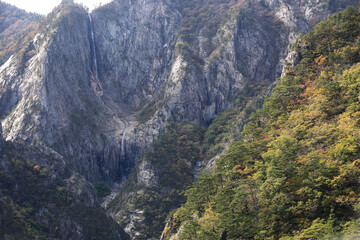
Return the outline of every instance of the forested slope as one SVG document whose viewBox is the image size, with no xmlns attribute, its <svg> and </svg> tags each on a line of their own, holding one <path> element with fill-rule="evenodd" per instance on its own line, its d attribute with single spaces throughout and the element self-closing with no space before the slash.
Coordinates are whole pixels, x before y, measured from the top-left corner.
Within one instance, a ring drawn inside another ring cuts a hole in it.
<svg viewBox="0 0 360 240">
<path fill-rule="evenodd" d="M 9 4 L 0 1 L 0 65 L 2 65 L 11 55 L 20 51 L 20 55 L 25 52 L 26 44 L 34 37 L 41 19 L 41 16 L 32 13 L 28 13 Z"/>
<path fill-rule="evenodd" d="M 359 237 L 360 157 L 360 64 L 360 15 L 359 8 L 348 8 L 317 25 L 313 30 L 301 38 L 293 47 L 297 57 L 297 65 L 287 67 L 286 73 L 265 102 L 263 107 L 252 116 L 237 140 L 232 143 L 228 152 L 218 161 L 214 172 L 203 174 L 199 181 L 187 193 L 187 202 L 170 217 L 163 233 L 163 239 L 211 239 L 287 239 L 354 238 Z"/>
<path fill-rule="evenodd" d="M 129 239 L 124 232 L 106 213 L 101 207 L 93 186 L 80 175 L 72 171 L 62 157 L 50 150 L 33 148 L 21 143 L 6 142 L 2 139 L 0 127 L 0 239 L 100 239 Z"/>
</svg>

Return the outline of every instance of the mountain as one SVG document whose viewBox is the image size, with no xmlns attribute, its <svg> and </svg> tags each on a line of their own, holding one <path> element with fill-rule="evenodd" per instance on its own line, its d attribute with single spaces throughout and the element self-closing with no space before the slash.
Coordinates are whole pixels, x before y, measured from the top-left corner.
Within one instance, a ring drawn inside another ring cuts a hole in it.
<svg viewBox="0 0 360 240">
<path fill-rule="evenodd" d="M 0 68 L 0 118 L 3 128 L 3 136 L 7 141 L 60 155 L 68 168 L 85 178 L 84 182 L 97 186 L 99 197 L 104 197 L 109 191 L 107 184 L 112 188 L 112 194 L 101 199 L 106 210 L 134 239 L 147 239 L 160 236 L 166 215 L 186 200 L 182 192 L 192 184 L 201 170 L 213 168 L 220 154 L 226 152 L 229 145 L 237 136 L 252 113 L 261 106 L 265 98 L 276 84 L 276 78 L 285 74 L 284 65 L 298 62 L 297 52 L 291 51 L 291 46 L 297 38 L 333 13 L 358 4 L 357 0 L 334 1 L 330 0 L 308 1 L 264 0 L 187 0 L 183 1 L 171 0 L 126 1 L 116 0 L 89 13 L 81 6 L 70 0 L 65 0 L 45 18 L 21 25 L 23 29 L 37 29 L 24 32 L 24 39 L 15 50 L 6 50 L 6 56 L 12 54 Z M 15 19 L 28 19 L 33 15 L 13 10 L 22 13 Z M 59 178 L 66 182 L 68 176 Z M 4 44 L 13 42 L 8 39 Z"/>
<path fill-rule="evenodd" d="M 115 1 L 98 9 L 89 16 L 84 8 L 66 0 L 44 20 L 43 27 L 24 53 L 32 56 L 21 69 L 22 61 L 19 57 L 9 59 L 2 69 L 1 115 L 5 139 L 10 140 L 22 139 L 31 144 L 45 144 L 69 160 L 74 169 L 91 181 L 105 180 L 110 184 L 116 183 L 129 173 L 144 150 L 158 135 L 169 119 L 195 121 L 201 124 L 211 121 L 215 115 L 233 105 L 234 99 L 246 83 L 256 81 L 267 87 L 281 74 L 282 65 L 290 45 L 294 41 L 297 32 L 306 31 L 312 22 L 330 14 L 330 3 L 321 2 L 317 5 L 309 3 L 294 6 L 282 1 L 259 1 L 242 2 L 232 1 L 216 2 L 206 5 L 203 1 L 176 2 L 155 0 L 147 2 Z M 211 17 L 212 10 L 216 17 L 214 23 L 201 29 L 196 25 Z M 294 11 L 308 11 L 304 17 Z M 222 11 L 213 10 L 220 3 Z M 94 43 L 90 36 L 94 33 Z"/>
<path fill-rule="evenodd" d="M 315 4 L 302 5 L 300 9 L 295 5 L 287 5 L 291 10 L 285 7 L 278 2 L 270 4 L 251 2 L 253 5 L 242 5 L 241 11 L 232 13 L 234 17 L 228 17 L 223 26 L 223 31 L 219 30 L 215 38 L 219 39 L 218 46 L 208 57 L 204 51 L 197 63 L 195 52 L 205 48 L 200 43 L 194 44 L 192 36 L 181 36 L 182 41 L 177 43 L 177 47 L 181 46 L 181 52 L 187 56 L 186 63 L 192 59 L 192 68 L 201 63 L 201 57 L 205 59 L 204 66 L 201 71 L 189 69 L 185 70 L 184 80 L 194 78 L 185 76 L 190 71 L 198 71 L 192 76 L 198 76 L 188 84 L 193 88 L 198 89 L 197 84 L 203 78 L 208 88 L 206 95 L 217 96 L 207 101 L 212 105 L 214 112 L 209 115 L 211 119 L 224 109 L 229 109 L 223 114 L 211 121 L 211 125 L 202 130 L 200 126 L 210 120 L 197 120 L 189 125 L 172 123 L 163 131 L 158 140 L 139 162 L 138 166 L 120 191 L 106 206 L 111 215 L 126 228 L 129 233 L 137 239 L 148 239 L 154 236 L 159 236 L 162 228 L 162 223 L 170 211 L 184 202 L 185 198 L 181 193 L 189 187 L 201 168 L 211 168 L 216 158 L 225 150 L 228 144 L 242 128 L 247 119 L 255 109 L 259 108 L 272 87 L 276 77 L 280 77 L 282 70 L 282 63 L 286 61 L 295 61 L 294 54 L 290 53 L 285 61 L 289 45 L 302 32 L 306 32 L 315 22 L 320 21 L 319 16 L 327 16 L 331 12 L 316 12 L 328 10 L 322 1 L 322 8 Z M 233 94 L 225 93 L 228 89 L 234 90 L 236 86 L 236 73 L 239 78 L 239 87 Z M 196 23 L 201 20 L 190 18 L 194 28 L 190 32 L 196 31 Z M 181 99 L 200 95 L 193 93 L 189 94 L 183 93 Z M 192 99 L 190 107 L 201 106 L 196 99 Z M 305 8 L 309 12 L 314 11 L 305 18 L 298 12 L 306 12 Z M 195 11 L 195 13 L 188 12 L 189 16 L 197 16 L 202 14 Z M 196 9 L 197 4 L 206 4 L 193 2 L 191 9 Z M 224 108 L 220 107 L 224 102 L 230 104 Z M 172 120 L 184 120 L 173 115 Z M 199 49 L 191 49 L 191 47 L 200 45 Z M 209 107 L 206 107 L 205 113 L 209 114 Z M 293 14 L 296 18 L 284 17 Z M 184 20 L 179 24 L 190 24 Z M 229 97 L 218 97 L 224 93 Z M 235 79 L 231 84 L 228 79 Z M 224 40 L 227 35 L 230 39 Z M 197 113 L 202 111 L 198 108 Z M 180 7 L 179 12 L 183 14 Z M 196 36 L 195 40 L 200 41 Z M 189 122 L 195 119 L 188 119 Z M 221 84 L 230 84 L 226 86 Z"/>
<path fill-rule="evenodd" d="M 30 147 L 23 143 L 16 143 L 6 142 L 0 137 L 0 235 L 2 239 L 129 239 L 125 233 L 101 207 L 93 186 L 81 176 L 70 169 L 64 158 L 50 149 L 41 149 Z"/>
<path fill-rule="evenodd" d="M 229 151 L 218 160 L 215 169 L 201 176 L 199 181 L 186 193 L 187 202 L 170 217 L 161 239 L 359 239 L 359 153 L 359 120 L 360 40 L 360 7 L 348 8 L 344 11 L 333 15 L 329 20 L 316 25 L 312 31 L 300 38 L 292 48 L 297 58 L 295 65 L 286 67 L 285 74 L 265 102 L 262 108 L 253 114 L 236 141 L 231 144 Z"/>
</svg>

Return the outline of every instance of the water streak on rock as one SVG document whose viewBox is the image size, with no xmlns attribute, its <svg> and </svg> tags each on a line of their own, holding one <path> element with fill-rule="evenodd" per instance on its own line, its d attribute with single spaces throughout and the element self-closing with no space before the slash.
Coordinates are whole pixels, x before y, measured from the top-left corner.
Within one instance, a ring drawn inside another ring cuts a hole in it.
<svg viewBox="0 0 360 240">
<path fill-rule="evenodd" d="M 91 39 L 92 49 L 93 65 L 94 63 L 93 69 L 96 79 L 98 79 L 98 68 L 97 61 L 96 48 L 94 34 L 92 18 L 90 13 L 88 13 L 88 16 L 90 24 Z"/>
</svg>

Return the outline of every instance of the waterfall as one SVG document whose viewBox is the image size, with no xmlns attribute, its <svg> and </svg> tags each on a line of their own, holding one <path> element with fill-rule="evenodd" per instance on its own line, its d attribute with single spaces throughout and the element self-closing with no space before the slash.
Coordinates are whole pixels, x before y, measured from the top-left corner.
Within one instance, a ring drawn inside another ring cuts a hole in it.
<svg viewBox="0 0 360 240">
<path fill-rule="evenodd" d="M 126 133 L 126 130 L 123 134 L 121 142 L 121 157 L 123 157 L 124 159 L 125 155 L 125 140 L 127 131 Z"/>
<path fill-rule="evenodd" d="M 123 166 L 127 165 L 125 163 L 125 140 L 127 131 L 125 130 L 122 137 L 121 144 L 121 149 L 120 158 L 122 161 Z M 127 177 L 126 176 L 126 172 L 123 167 L 122 170 L 122 181 L 125 181 Z"/>
<path fill-rule="evenodd" d="M 105 103 L 101 97 L 103 94 L 103 89 L 101 83 L 99 79 L 98 72 L 98 68 L 96 51 L 96 47 L 94 35 L 93 24 L 92 18 L 90 13 L 88 13 L 88 17 L 90 26 L 91 40 L 91 45 L 93 60 L 93 65 L 94 65 L 92 70 L 93 72 L 93 74 L 97 83 L 97 85 L 95 89 L 97 95 L 99 99 L 106 108 L 111 112 L 118 118 L 119 118 L 118 114 L 108 106 Z"/>
<path fill-rule="evenodd" d="M 90 13 L 88 13 L 89 22 L 90 22 L 91 39 L 92 48 L 93 64 L 94 64 L 93 68 L 96 79 L 98 79 L 98 68 L 97 61 L 96 48 L 94 34 L 92 18 Z"/>
<path fill-rule="evenodd" d="M 92 72 L 93 70 L 93 75 L 97 83 L 97 85 L 94 89 L 99 99 L 106 108 L 111 112 L 118 118 L 120 118 L 119 117 L 116 112 L 109 108 L 102 99 L 101 97 L 103 94 L 103 89 L 101 83 L 99 79 L 98 72 L 98 67 L 96 51 L 96 47 L 94 35 L 93 24 L 92 18 L 90 13 L 88 13 L 88 16 L 90 28 L 91 42 L 91 46 L 93 61 L 93 65 Z"/>
<path fill-rule="evenodd" d="M 91 45 L 93 66 L 92 70 L 93 72 L 93 76 L 97 82 L 96 92 L 99 99 L 106 108 L 111 112 L 118 118 L 120 118 L 119 117 L 116 112 L 115 112 L 105 104 L 105 103 L 101 97 L 103 95 L 103 91 L 99 78 L 98 71 L 98 67 L 96 51 L 96 47 L 94 34 L 93 23 L 92 18 L 90 13 L 88 13 L 89 25 L 90 25 Z M 125 147 L 126 129 L 122 136 L 121 143 L 121 147 L 120 160 L 123 160 L 123 165 L 125 161 Z M 123 181 L 127 178 L 126 177 L 124 169 L 122 171 L 122 179 Z"/>
</svg>

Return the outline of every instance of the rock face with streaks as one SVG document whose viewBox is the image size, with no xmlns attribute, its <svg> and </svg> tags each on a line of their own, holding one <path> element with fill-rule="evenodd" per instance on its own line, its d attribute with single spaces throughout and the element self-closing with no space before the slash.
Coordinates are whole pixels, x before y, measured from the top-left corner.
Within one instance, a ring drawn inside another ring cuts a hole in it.
<svg viewBox="0 0 360 240">
<path fill-rule="evenodd" d="M 233 104 L 238 92 L 249 82 L 257 82 L 270 85 L 281 73 L 282 67 L 290 45 L 296 38 L 297 34 L 308 30 L 311 25 L 340 8 L 326 1 L 306 1 L 298 2 L 279 0 L 255 1 L 250 4 L 232 1 L 231 6 L 242 7 L 242 12 L 229 12 L 210 39 L 214 47 L 206 51 L 204 29 L 194 27 L 195 42 L 183 41 L 179 33 L 187 16 L 183 6 L 179 2 L 169 0 L 129 1 L 118 0 L 97 9 L 89 16 L 84 9 L 68 1 L 52 12 L 38 34 L 25 50 L 29 58 L 24 64 L 19 55 L 14 55 L 0 68 L 1 104 L 1 116 L 6 140 L 22 139 L 29 143 L 49 146 L 69 159 L 73 168 L 93 182 L 103 179 L 110 183 L 118 181 L 130 172 L 137 158 L 151 141 L 156 138 L 168 119 L 206 123 L 212 120 L 216 114 L 223 111 Z M 347 1 L 344 5 L 348 5 L 357 1 Z"/>
<path fill-rule="evenodd" d="M 4 143 L 4 141 L 2 133 L 2 125 L 0 121 L 0 149 L 1 149 Z"/>
<path fill-rule="evenodd" d="M 153 186 L 157 184 L 157 181 L 155 172 L 153 166 L 149 163 L 145 161 L 144 161 L 139 164 L 139 171 L 137 175 L 138 178 L 137 181 L 140 184 L 142 184 L 146 186 Z"/>
<path fill-rule="evenodd" d="M 357 0 L 334 1 L 330 0 L 304 1 L 279 0 L 229 1 L 218 1 L 213 5 L 194 0 L 177 1 L 173 0 L 116 0 L 95 10 L 89 15 L 85 9 L 69 1 L 65 1 L 50 14 L 40 26 L 38 34 L 26 47 L 22 53 L 16 53 L 0 67 L 0 117 L 3 127 L 3 135 L 6 140 L 14 141 L 21 140 L 28 144 L 51 148 L 66 159 L 71 167 L 91 182 L 105 181 L 111 185 L 122 180 L 130 173 L 145 150 L 159 134 L 169 120 L 195 122 L 206 125 L 219 113 L 234 105 L 240 91 L 249 86 L 261 86 L 269 89 L 281 73 L 291 47 L 299 34 L 308 31 L 312 26 L 332 13 L 350 5 L 357 5 Z M 149 185 L 156 184 L 156 171 L 145 164 L 139 168 L 138 181 Z M 212 24 L 203 23 L 204 19 Z M 116 215 L 115 209 L 111 214 Z"/>
<path fill-rule="evenodd" d="M 100 202 L 92 185 L 80 174 L 73 172 L 66 160 L 57 153 L 47 147 L 35 147 L 19 142 L 14 143 L 9 141 L 5 142 L 0 141 L 0 239 L 77 239 L 81 240 L 90 239 L 130 239 L 124 231 L 105 211 L 100 205 Z"/>
<path fill-rule="evenodd" d="M 142 108 L 146 102 L 151 101 L 154 96 L 158 95 L 162 87 L 163 83 L 167 80 L 172 61 L 177 30 L 181 17 L 174 7 L 165 1 L 159 0 L 151 0 L 147 1 L 115 1 L 106 6 L 96 10 L 93 14 L 97 45 L 97 50 L 99 61 L 99 73 L 101 82 L 109 97 L 119 106 L 123 105 L 129 108 Z"/>
<path fill-rule="evenodd" d="M 119 164 L 120 158 L 120 143 L 121 135 L 117 132 L 125 126 L 104 103 L 96 93 L 97 83 L 92 70 L 92 56 L 91 52 L 90 27 L 87 12 L 78 6 L 66 5 L 60 7 L 51 14 L 48 27 L 43 29 L 29 45 L 28 49 L 33 55 L 22 72 L 19 66 L 19 56 L 13 56 L 2 66 L 0 83 L 5 92 L 1 94 L 3 126 L 5 139 L 14 141 L 20 139 L 33 144 L 45 145 L 52 148 L 69 159 L 73 168 L 93 182 L 104 177 L 106 180 L 121 178 L 124 165 Z M 111 134 L 102 134 L 110 131 Z M 104 159 L 110 159 L 107 163 Z"/>
</svg>

